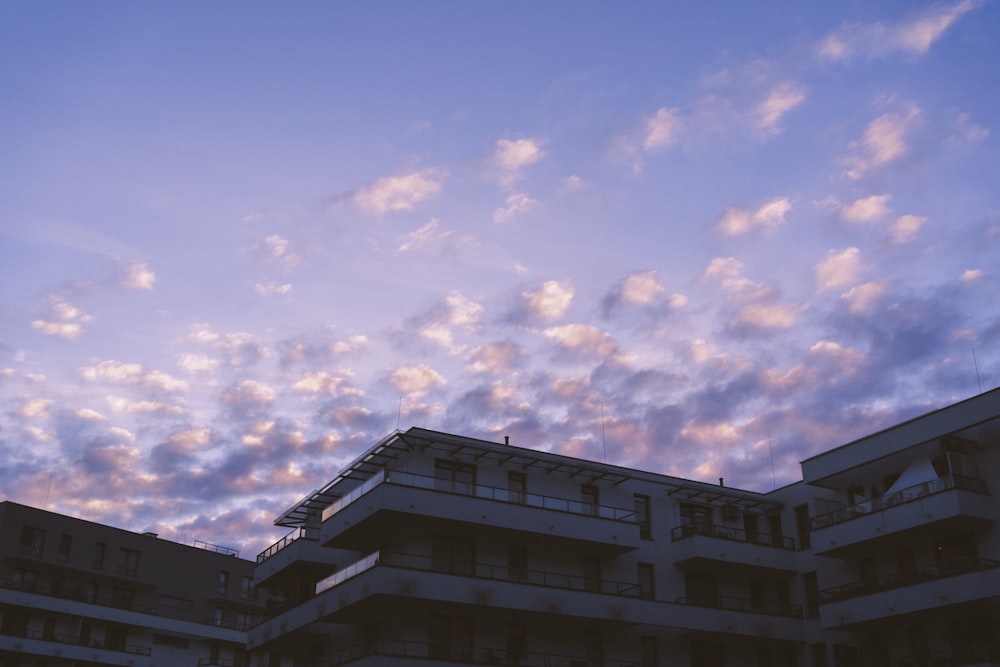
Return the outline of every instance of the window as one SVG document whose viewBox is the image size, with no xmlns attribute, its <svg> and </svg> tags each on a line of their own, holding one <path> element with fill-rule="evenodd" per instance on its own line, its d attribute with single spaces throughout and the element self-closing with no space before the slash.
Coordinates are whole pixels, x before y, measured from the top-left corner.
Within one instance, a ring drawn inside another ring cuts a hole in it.
<svg viewBox="0 0 1000 667">
<path fill-rule="evenodd" d="M 696 606 L 719 607 L 718 581 L 714 574 L 695 571 L 685 570 L 685 588 L 687 603 Z"/>
<path fill-rule="evenodd" d="M 645 599 L 655 599 L 655 580 L 654 565 L 650 563 L 637 563 L 637 573 L 639 592 L 639 597 Z"/>
<path fill-rule="evenodd" d="M 508 472 L 508 501 L 514 503 L 524 503 L 526 499 L 526 474 L 522 472 L 513 472 Z"/>
<path fill-rule="evenodd" d="M 640 636 L 641 667 L 659 667 L 658 646 L 658 642 L 656 636 Z"/>
<path fill-rule="evenodd" d="M 432 567 L 433 571 L 464 575 L 470 575 L 474 573 L 475 554 L 474 542 L 468 539 L 449 536 L 435 535 L 432 539 Z"/>
<path fill-rule="evenodd" d="M 589 514 L 596 515 L 598 511 L 599 499 L 599 488 L 593 485 L 587 484 L 581 485 L 581 499 L 583 507 L 583 512 Z"/>
<path fill-rule="evenodd" d="M 812 665 L 815 667 L 828 667 L 828 661 L 827 648 L 825 643 L 811 643 Z"/>
<path fill-rule="evenodd" d="M 186 638 L 154 633 L 152 641 L 154 645 L 158 645 L 169 646 L 175 648 L 187 649 L 189 646 L 189 639 Z"/>
<path fill-rule="evenodd" d="M 528 568 L 526 548 L 522 545 L 512 544 L 508 546 L 508 561 L 507 566 L 509 578 L 514 579 L 526 580 L 528 577 Z"/>
<path fill-rule="evenodd" d="M 72 535 L 66 534 L 61 534 L 59 544 L 57 555 L 57 559 L 61 562 L 65 562 L 69 559 L 72 543 Z"/>
<path fill-rule="evenodd" d="M 770 544 L 773 546 L 783 546 L 784 539 L 781 513 L 775 512 L 767 515 L 768 530 L 770 535 Z"/>
<path fill-rule="evenodd" d="M 227 595 L 228 589 L 228 585 L 229 573 L 226 571 L 220 571 L 218 576 L 217 587 L 217 593 L 224 596 Z"/>
<path fill-rule="evenodd" d="M 652 539 L 651 529 L 650 500 L 649 496 L 641 494 L 634 494 L 634 502 L 635 520 L 639 527 L 640 539 Z"/>
<path fill-rule="evenodd" d="M 256 615 L 245 612 L 237 612 L 237 629 L 245 631 L 256 625 L 258 617 Z"/>
<path fill-rule="evenodd" d="M 104 638 L 105 648 L 115 651 L 124 651 L 127 643 L 127 628 L 119 626 L 111 626 L 106 629 Z"/>
<path fill-rule="evenodd" d="M 241 599 L 246 600 L 256 600 L 256 589 L 253 581 L 253 577 L 247 576 L 242 577 L 241 590 Z"/>
<path fill-rule="evenodd" d="M 744 536 L 746 542 L 754 544 L 758 543 L 759 539 L 758 519 L 758 515 L 746 511 L 743 515 Z"/>
<path fill-rule="evenodd" d="M 90 603 L 96 603 L 98 598 L 99 590 L 99 584 L 95 582 L 89 582 L 85 584 L 84 591 L 84 601 Z"/>
<path fill-rule="evenodd" d="M 0 624 L 0 634 L 9 636 L 22 637 L 27 636 L 29 619 L 27 612 L 23 612 L 11 610 L 5 610 L 2 621 Z"/>
<path fill-rule="evenodd" d="M 42 555 L 46 533 L 43 529 L 25 525 L 22 529 L 20 537 L 18 553 L 22 555 L 28 555 L 38 557 Z"/>
<path fill-rule="evenodd" d="M 12 581 L 15 589 L 30 592 L 34 592 L 37 584 L 37 572 L 25 569 L 15 569 L 13 574 Z"/>
<path fill-rule="evenodd" d="M 222 607 L 215 607 L 214 622 L 216 626 L 222 626 L 224 618 L 224 611 Z"/>
<path fill-rule="evenodd" d="M 54 575 L 52 580 L 51 589 L 52 596 L 63 597 L 65 593 L 65 576 L 61 575 Z"/>
<path fill-rule="evenodd" d="M 601 572 L 601 563 L 599 558 L 592 556 L 583 556 L 583 584 L 584 590 L 596 592 L 600 592 L 602 579 Z"/>
<path fill-rule="evenodd" d="M 122 609 L 131 609 L 133 605 L 134 592 L 131 588 L 118 586 L 112 588 L 111 606 Z"/>
<path fill-rule="evenodd" d="M 119 556 L 117 572 L 129 576 L 136 576 L 138 568 L 140 552 L 138 551 L 125 548 L 121 548 L 119 552 Z"/>
<path fill-rule="evenodd" d="M 711 506 L 706 506 L 687 503 L 681 503 L 680 508 L 680 512 L 682 528 L 682 535 L 687 536 L 694 534 L 711 534 L 713 518 L 713 512 Z"/>
<path fill-rule="evenodd" d="M 819 615 L 819 604 L 820 594 L 818 585 L 817 574 L 814 570 L 803 574 L 803 585 L 805 590 L 805 594 L 807 613 L 807 618 L 817 618 Z"/>
<path fill-rule="evenodd" d="M 765 604 L 764 601 L 764 591 L 763 582 L 760 580 L 750 580 L 749 584 L 751 607 L 753 611 L 758 612 L 764 611 Z"/>
<path fill-rule="evenodd" d="M 527 642 L 526 627 L 525 623 L 516 621 L 508 622 L 507 633 L 507 662 L 511 664 L 515 664 L 525 657 L 527 652 Z"/>
<path fill-rule="evenodd" d="M 103 569 L 104 565 L 107 548 L 106 544 L 102 542 L 96 542 L 95 544 L 94 559 L 92 565 L 93 568 L 98 570 Z"/>
<path fill-rule="evenodd" d="M 598 628 L 593 628 L 585 634 L 585 649 L 586 663 L 587 667 L 602 667 L 604 660 L 604 656 L 603 637 Z"/>
<path fill-rule="evenodd" d="M 92 622 L 87 620 L 81 620 L 78 638 L 78 644 L 82 646 L 91 646 L 91 639 L 93 628 Z"/>
<path fill-rule="evenodd" d="M 435 477 L 436 481 L 435 488 L 444 491 L 474 496 L 476 480 L 476 465 L 453 460 L 437 459 L 435 463 Z"/>
<path fill-rule="evenodd" d="M 798 538 L 801 549 L 807 549 L 811 547 L 811 524 L 809 514 L 809 509 L 807 503 L 794 508 Z"/>
<path fill-rule="evenodd" d="M 466 617 L 435 615 L 430 615 L 428 626 L 428 658 L 464 661 L 471 660 L 473 653 L 473 630 L 472 619 Z"/>
<path fill-rule="evenodd" d="M 696 641 L 691 642 L 691 667 L 725 667 L 723 646 L 718 644 Z"/>
</svg>

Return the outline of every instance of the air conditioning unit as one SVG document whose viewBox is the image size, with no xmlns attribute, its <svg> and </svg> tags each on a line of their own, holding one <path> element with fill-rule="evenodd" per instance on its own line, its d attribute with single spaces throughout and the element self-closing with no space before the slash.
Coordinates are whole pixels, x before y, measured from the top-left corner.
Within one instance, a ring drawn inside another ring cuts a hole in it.
<svg viewBox="0 0 1000 667">
<path fill-rule="evenodd" d="M 722 516 L 724 521 L 735 521 L 739 519 L 740 513 L 740 508 L 735 504 L 723 504 L 722 511 Z"/>
</svg>

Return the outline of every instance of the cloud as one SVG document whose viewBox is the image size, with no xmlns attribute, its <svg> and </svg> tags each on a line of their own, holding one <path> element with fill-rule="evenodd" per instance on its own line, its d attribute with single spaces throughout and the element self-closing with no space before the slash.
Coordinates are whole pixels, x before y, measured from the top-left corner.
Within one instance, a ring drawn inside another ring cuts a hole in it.
<svg viewBox="0 0 1000 667">
<path fill-rule="evenodd" d="M 83 378 L 89 381 L 104 381 L 121 384 L 127 384 L 147 388 L 163 390 L 169 392 L 184 392 L 188 390 L 188 386 L 186 382 L 179 380 L 166 373 L 153 369 L 148 369 L 137 363 L 126 363 L 113 360 L 106 360 L 95 365 L 81 368 L 80 371 Z"/>
<path fill-rule="evenodd" d="M 927 217 L 908 215 L 900 216 L 890 228 L 892 245 L 899 245 L 913 241 L 920 229 L 922 229 L 927 222 Z"/>
<path fill-rule="evenodd" d="M 544 335 L 561 346 L 589 356 L 609 357 L 618 353 L 618 346 L 610 335 L 592 326 L 578 323 L 545 329 Z"/>
<path fill-rule="evenodd" d="M 467 368 L 470 372 L 497 375 L 509 373 L 517 366 L 524 357 L 524 351 L 520 346 L 513 343 L 492 343 L 479 346 L 469 352 L 466 357 Z"/>
<path fill-rule="evenodd" d="M 220 364 L 219 360 L 213 358 L 206 355 L 200 354 L 185 353 L 177 355 L 177 364 L 189 374 L 205 373 L 209 373 L 215 370 Z"/>
<path fill-rule="evenodd" d="M 681 127 L 681 122 L 675 109 L 659 108 L 655 115 L 647 119 L 645 125 L 645 133 L 643 141 L 643 151 L 652 152 L 662 150 L 669 146 L 676 141 L 677 134 Z"/>
<path fill-rule="evenodd" d="M 168 415 L 180 415 L 184 413 L 183 408 L 173 404 L 157 401 L 141 400 L 137 401 L 123 397 L 107 396 L 106 400 L 111 411 L 120 414 Z"/>
<path fill-rule="evenodd" d="M 889 194 L 875 195 L 859 199 L 850 204 L 843 205 L 840 210 L 840 217 L 847 222 L 858 223 L 867 223 L 876 222 L 891 214 L 892 210 L 887 205 L 892 196 L 890 193 Z"/>
<path fill-rule="evenodd" d="M 714 258 L 710 261 L 703 274 L 702 279 L 706 281 L 717 282 L 730 297 L 744 300 L 767 297 L 772 290 L 765 285 L 746 278 L 742 275 L 744 263 L 735 258 L 729 257 L 727 258 Z"/>
<path fill-rule="evenodd" d="M 54 404 L 51 399 L 36 398 L 25 402 L 17 412 L 22 417 L 28 418 L 41 417 L 46 415 L 49 409 Z"/>
<path fill-rule="evenodd" d="M 500 184 L 505 187 L 511 187 L 520 177 L 523 169 L 541 160 L 547 154 L 542 150 L 543 142 L 533 139 L 520 139 L 514 140 L 500 139 L 496 143 L 493 162 L 500 172 Z"/>
<path fill-rule="evenodd" d="M 664 291 L 657 271 L 646 271 L 628 275 L 622 282 L 620 289 L 621 300 L 629 304 L 647 305 L 653 303 Z"/>
<path fill-rule="evenodd" d="M 292 292 L 292 285 L 288 283 L 279 284 L 274 282 L 258 283 L 253 283 L 255 291 L 261 296 L 286 296 Z"/>
<path fill-rule="evenodd" d="M 413 318 L 413 322 L 416 326 L 418 335 L 428 340 L 441 344 L 455 353 L 460 351 L 454 348 L 453 335 L 453 329 L 457 327 L 463 327 L 467 330 L 474 331 L 484 310 L 483 306 L 469 299 L 457 291 L 453 291 L 445 297 L 443 303 L 424 316 Z"/>
<path fill-rule="evenodd" d="M 825 259 L 818 263 L 816 267 L 816 277 L 819 290 L 824 290 L 856 283 L 863 269 L 860 259 L 860 250 L 854 246 L 840 251 L 833 250 L 829 251 Z"/>
<path fill-rule="evenodd" d="M 903 111 L 885 113 L 874 120 L 868 125 L 860 140 L 851 144 L 852 154 L 845 159 L 848 169 L 845 175 L 851 180 L 859 180 L 875 169 L 881 167 L 899 158 L 908 152 L 907 137 L 914 127 L 920 115 L 920 109 L 910 103 Z"/>
<path fill-rule="evenodd" d="M 137 262 L 131 262 L 126 269 L 126 273 L 121 282 L 121 286 L 126 289 L 131 289 L 152 290 L 154 286 L 156 278 L 155 274 L 145 263 Z"/>
<path fill-rule="evenodd" d="M 513 217 L 533 208 L 538 202 L 527 195 L 523 193 L 516 193 L 508 196 L 505 201 L 506 206 L 495 210 L 493 216 L 493 221 L 499 224 L 507 222 Z"/>
<path fill-rule="evenodd" d="M 545 281 L 536 292 L 525 291 L 521 293 L 521 300 L 527 311 L 535 317 L 544 321 L 550 321 L 564 316 L 571 305 L 574 294 L 573 285 L 568 281 Z"/>
<path fill-rule="evenodd" d="M 717 224 L 716 228 L 726 236 L 737 236 L 745 234 L 755 229 L 762 229 L 767 233 L 771 233 L 779 226 L 787 222 L 785 217 L 791 209 L 791 201 L 786 197 L 772 199 L 765 203 L 755 211 L 733 208 L 729 209 Z"/>
<path fill-rule="evenodd" d="M 33 328 L 47 335 L 56 336 L 72 340 L 79 336 L 83 330 L 83 325 L 90 322 L 93 318 L 74 305 L 64 295 L 53 295 L 48 298 L 51 315 L 49 319 L 37 319 L 30 322 Z"/>
<path fill-rule="evenodd" d="M 927 53 L 935 42 L 962 16 L 975 8 L 978 3 L 971 0 L 963 0 L 950 5 L 936 4 L 899 22 L 877 22 L 865 24 L 846 24 L 823 39 L 818 48 L 819 55 L 824 59 L 836 61 L 846 61 L 856 56 L 874 58 L 900 53 L 917 56 Z"/>
<path fill-rule="evenodd" d="M 806 98 L 805 92 L 799 85 L 792 82 L 784 82 L 774 87 L 757 107 L 755 113 L 759 129 L 769 133 L 776 133 L 780 130 L 778 126 L 782 118 L 790 111 L 802 103 Z"/>
<path fill-rule="evenodd" d="M 841 300 L 847 304 L 849 310 L 853 315 L 870 311 L 881 302 L 884 296 L 888 293 L 889 287 L 889 283 L 885 281 L 872 281 L 853 287 L 849 290 L 841 295 Z"/>
<path fill-rule="evenodd" d="M 255 380 L 244 380 L 237 385 L 229 387 L 222 393 L 221 397 L 223 404 L 235 408 L 248 408 L 252 406 L 268 406 L 275 400 L 276 392 L 265 383 Z"/>
<path fill-rule="evenodd" d="M 403 394 L 418 397 L 437 387 L 447 384 L 446 380 L 440 373 L 425 365 L 406 365 L 398 367 L 391 371 L 389 379 L 393 387 Z"/>
<path fill-rule="evenodd" d="M 276 234 L 265 237 L 260 243 L 253 246 L 251 250 L 266 262 L 277 265 L 286 273 L 290 272 L 299 267 L 302 262 L 302 257 L 290 249 L 290 241 Z"/>
<path fill-rule="evenodd" d="M 743 326 L 748 326 L 753 328 L 768 329 L 789 328 L 795 324 L 798 319 L 801 308 L 793 304 L 773 303 L 764 303 L 762 304 L 752 304 L 745 307 L 740 311 L 736 323 Z"/>
<path fill-rule="evenodd" d="M 426 169 L 397 176 L 382 178 L 356 191 L 353 196 L 353 201 L 362 211 L 375 216 L 382 216 L 386 213 L 413 209 L 416 205 L 436 196 L 442 189 L 443 173 L 436 169 Z"/>
</svg>

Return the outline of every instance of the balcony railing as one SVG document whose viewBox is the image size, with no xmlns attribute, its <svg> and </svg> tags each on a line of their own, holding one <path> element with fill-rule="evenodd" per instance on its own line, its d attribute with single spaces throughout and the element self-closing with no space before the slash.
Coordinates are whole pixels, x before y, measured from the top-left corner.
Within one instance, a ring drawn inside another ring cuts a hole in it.
<svg viewBox="0 0 1000 667">
<path fill-rule="evenodd" d="M 761 532 L 752 533 L 749 537 L 744 529 L 714 524 L 688 524 L 675 527 L 671 532 L 672 541 L 677 541 L 699 535 L 734 541 L 792 550 L 796 549 L 792 537 L 774 536 L 769 533 Z"/>
<path fill-rule="evenodd" d="M 677 598 L 676 603 L 700 607 L 753 613 L 793 618 L 802 618 L 802 609 L 800 605 L 782 602 L 750 599 L 736 596 L 702 593 L 700 594 L 691 594 Z"/>
<path fill-rule="evenodd" d="M 556 572 L 516 568 L 486 563 L 455 560 L 407 553 L 377 551 L 317 583 L 316 590 L 317 595 L 378 565 L 396 568 L 456 575 L 474 578 L 525 584 L 550 588 L 590 592 L 627 597 L 641 597 L 639 584 Z"/>
<path fill-rule="evenodd" d="M 381 484 L 389 484 L 430 490 L 512 504 L 516 504 L 562 512 L 584 515 L 627 522 L 635 522 L 634 508 L 619 508 L 610 506 L 590 504 L 582 501 L 525 492 L 504 488 L 439 479 L 435 477 L 395 471 L 382 471 L 336 501 L 323 510 L 322 519 L 325 521 Z"/>
<path fill-rule="evenodd" d="M 510 651 L 504 648 L 489 648 L 469 646 L 442 645 L 423 641 L 378 639 L 371 639 L 356 643 L 335 652 L 327 664 L 328 667 L 338 667 L 371 656 L 437 660 L 477 665 L 517 665 L 521 667 L 574 667 L 598 664 L 604 667 L 641 667 L 639 662 L 603 659 L 595 661 L 583 656 L 572 656 L 558 654 Z"/>
<path fill-rule="evenodd" d="M 894 662 L 892 667 L 957 667 L 992 664 L 1000 662 L 1000 647 L 994 642 L 966 644 L 956 647 L 949 651 L 939 651 L 929 652 L 925 655 L 904 657 Z"/>
<path fill-rule="evenodd" d="M 812 520 L 812 526 L 814 530 L 820 529 L 940 493 L 956 489 L 982 494 L 988 494 L 986 480 L 958 475 L 950 474 L 931 481 L 909 487 L 894 493 L 886 498 L 877 498 L 857 503 L 815 516 Z"/>
<path fill-rule="evenodd" d="M 127 644 L 108 644 L 100 640 L 83 638 L 63 633 L 47 633 L 43 631 L 27 629 L 22 632 L 8 631 L 0 633 L 8 636 L 21 637 L 29 639 L 47 641 L 63 644 L 88 647 L 146 656 L 151 655 L 151 648 L 146 646 Z"/>
<path fill-rule="evenodd" d="M 300 539 L 312 541 L 318 541 L 319 537 L 319 533 L 318 529 L 312 528 L 301 527 L 292 531 L 258 554 L 256 561 L 259 564 L 276 554 L 291 544 Z"/>
<path fill-rule="evenodd" d="M 956 557 L 940 563 L 878 576 L 865 579 L 820 591 L 822 603 L 826 603 L 868 595 L 879 592 L 978 571 L 982 571 L 1000 567 L 1000 561 L 970 557 L 966 558 Z"/>
</svg>

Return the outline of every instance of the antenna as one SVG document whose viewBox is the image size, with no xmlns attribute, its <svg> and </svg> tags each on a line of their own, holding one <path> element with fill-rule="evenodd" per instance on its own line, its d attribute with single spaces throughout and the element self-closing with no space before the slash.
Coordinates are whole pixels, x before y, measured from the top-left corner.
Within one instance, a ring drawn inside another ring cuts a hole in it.
<svg viewBox="0 0 1000 667">
<path fill-rule="evenodd" d="M 400 423 L 401 409 L 402 397 L 400 397 L 399 400 L 397 412 L 397 422 L 396 429 L 397 433 L 399 431 Z"/>
<path fill-rule="evenodd" d="M 603 401 L 600 402 L 601 412 L 602 440 L 603 446 L 604 463 L 607 464 L 607 449 L 606 444 L 605 423 L 604 414 Z"/>
<path fill-rule="evenodd" d="M 768 441 L 769 447 L 771 468 L 772 476 L 772 487 L 776 489 L 776 484 L 774 462 L 771 434 L 769 430 Z"/>
<path fill-rule="evenodd" d="M 982 386 L 976 357 L 974 345 L 972 348 L 972 352 L 979 391 L 979 393 L 982 393 Z"/>
</svg>

